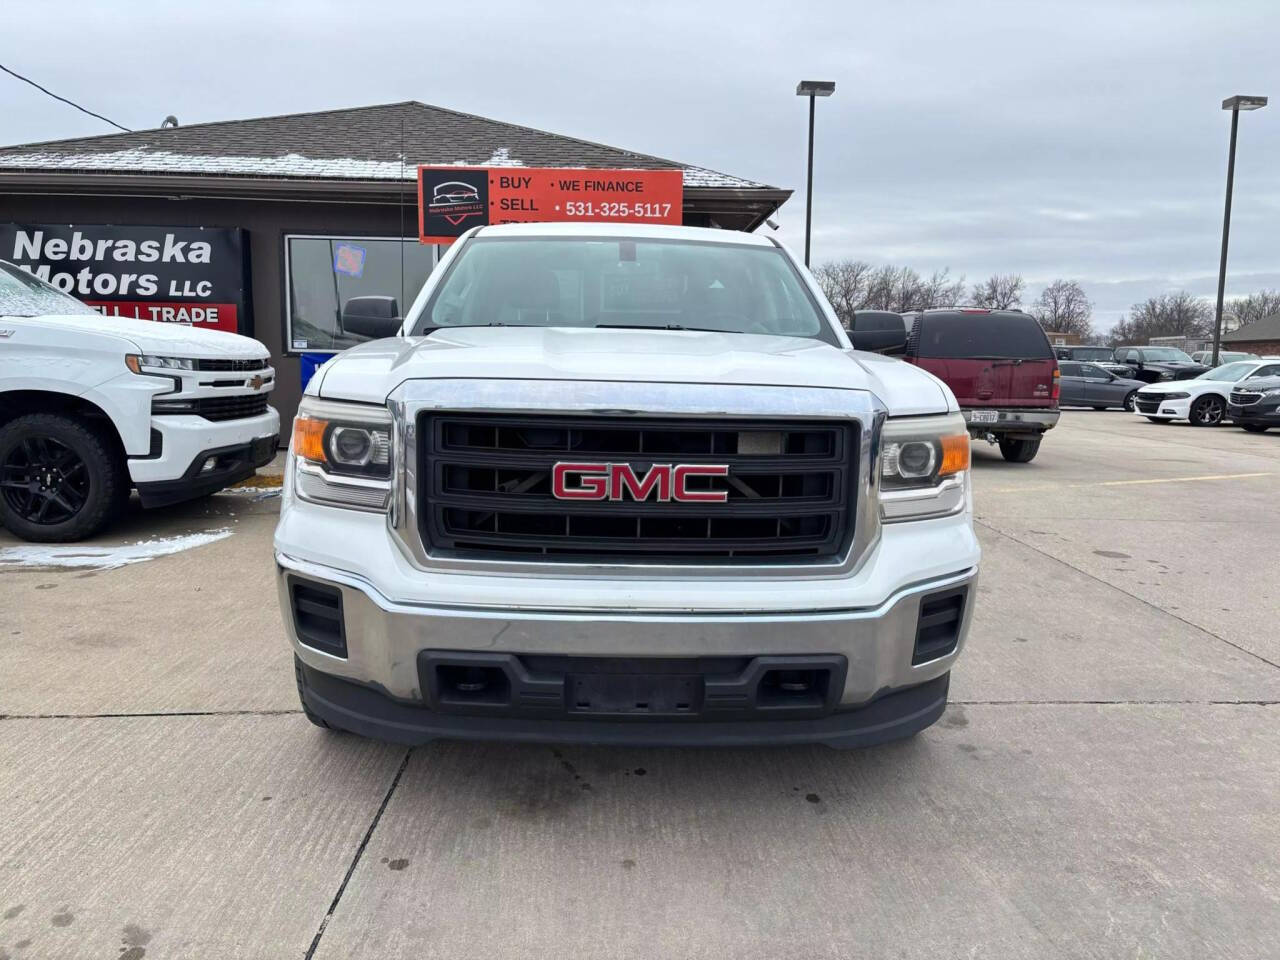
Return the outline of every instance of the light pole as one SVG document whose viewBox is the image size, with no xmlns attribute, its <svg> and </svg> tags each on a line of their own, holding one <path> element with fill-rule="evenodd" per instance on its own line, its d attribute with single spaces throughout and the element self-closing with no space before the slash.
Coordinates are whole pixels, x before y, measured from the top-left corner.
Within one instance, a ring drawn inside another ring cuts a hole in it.
<svg viewBox="0 0 1280 960">
<path fill-rule="evenodd" d="M 801 81 L 796 88 L 796 95 L 809 97 L 808 167 L 807 172 L 805 238 L 804 264 L 808 267 L 810 260 L 810 240 L 812 207 L 815 98 L 819 96 L 825 97 L 833 95 L 836 83 L 825 81 Z"/>
<path fill-rule="evenodd" d="M 1218 366 L 1222 327 L 1222 320 L 1229 233 L 1239 112 L 1258 109 L 1267 105 L 1267 97 L 1237 95 L 1222 101 L 1222 109 L 1230 110 L 1232 114 L 1226 192 L 1217 295 L 1216 300 L 1212 366 Z"/>
</svg>

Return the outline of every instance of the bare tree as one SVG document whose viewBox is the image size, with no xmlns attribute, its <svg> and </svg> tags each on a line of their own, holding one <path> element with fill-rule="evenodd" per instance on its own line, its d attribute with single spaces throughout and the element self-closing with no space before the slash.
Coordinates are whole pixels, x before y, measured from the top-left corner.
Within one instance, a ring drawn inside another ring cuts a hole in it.
<svg viewBox="0 0 1280 960">
<path fill-rule="evenodd" d="M 971 295 L 972 305 L 991 309 L 1008 310 L 1020 305 L 1025 284 L 1021 276 L 1012 274 L 1006 275 L 992 275 L 985 281 L 974 285 Z"/>
<path fill-rule="evenodd" d="M 1280 290 L 1265 290 L 1243 297 L 1233 299 L 1224 304 L 1224 329 L 1228 330 L 1237 328 L 1280 313 Z"/>
<path fill-rule="evenodd" d="M 925 278 L 912 268 L 888 265 L 874 267 L 863 261 L 845 260 L 822 264 L 814 270 L 814 275 L 841 321 L 847 327 L 851 324 L 855 310 L 876 309 L 904 312 L 956 304 L 963 298 L 965 285 L 963 277 L 953 279 L 947 269 L 940 270 Z"/>
<path fill-rule="evenodd" d="M 965 284 L 963 276 L 956 278 L 951 277 L 948 269 L 934 272 L 927 280 L 922 280 L 919 290 L 919 301 L 915 309 L 929 309 L 956 305 L 963 299 Z"/>
<path fill-rule="evenodd" d="M 1110 345 L 1133 344 L 1146 344 L 1152 337 L 1181 336 L 1189 338 L 1204 338 L 1212 333 L 1214 307 L 1206 300 L 1183 291 L 1153 297 L 1134 305 L 1129 316 L 1121 320 L 1113 329 L 1108 337 Z"/>
<path fill-rule="evenodd" d="M 1047 286 L 1033 304 L 1030 312 L 1046 331 L 1074 334 L 1084 343 L 1094 342 L 1097 338 L 1091 320 L 1093 305 L 1078 282 L 1073 280 L 1057 279 Z"/>
<path fill-rule="evenodd" d="M 814 276 L 843 325 L 847 328 L 852 322 L 854 311 L 862 309 L 866 301 L 868 281 L 874 269 L 869 263 L 850 259 L 825 263 L 814 269 Z"/>
</svg>

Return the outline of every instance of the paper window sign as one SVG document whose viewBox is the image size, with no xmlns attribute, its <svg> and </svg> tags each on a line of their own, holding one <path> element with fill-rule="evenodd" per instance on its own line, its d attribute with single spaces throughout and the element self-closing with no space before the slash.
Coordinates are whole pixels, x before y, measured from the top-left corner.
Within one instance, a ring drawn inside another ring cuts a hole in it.
<svg viewBox="0 0 1280 960">
<path fill-rule="evenodd" d="M 363 275 L 367 251 L 365 247 L 347 243 L 343 243 L 335 246 L 334 259 L 334 272 L 358 278 Z"/>
</svg>

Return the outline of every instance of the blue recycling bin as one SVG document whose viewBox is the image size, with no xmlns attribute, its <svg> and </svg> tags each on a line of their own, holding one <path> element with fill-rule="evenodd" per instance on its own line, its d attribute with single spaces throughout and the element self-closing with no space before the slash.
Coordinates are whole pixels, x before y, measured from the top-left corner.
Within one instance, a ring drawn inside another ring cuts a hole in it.
<svg viewBox="0 0 1280 960">
<path fill-rule="evenodd" d="M 310 380 L 320 366 L 330 359 L 333 354 L 327 353 L 305 352 L 300 355 L 301 389 L 305 392 Z"/>
</svg>

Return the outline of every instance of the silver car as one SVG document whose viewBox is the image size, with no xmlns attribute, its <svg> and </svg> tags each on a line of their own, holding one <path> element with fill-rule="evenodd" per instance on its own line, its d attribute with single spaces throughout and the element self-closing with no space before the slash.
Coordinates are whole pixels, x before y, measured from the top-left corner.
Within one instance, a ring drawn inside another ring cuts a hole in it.
<svg viewBox="0 0 1280 960">
<path fill-rule="evenodd" d="M 1117 376 L 1096 364 L 1064 360 L 1059 362 L 1060 375 L 1060 406 L 1090 406 L 1099 411 L 1112 407 L 1119 407 L 1133 412 L 1137 391 L 1147 385 L 1142 381 Z"/>
</svg>

